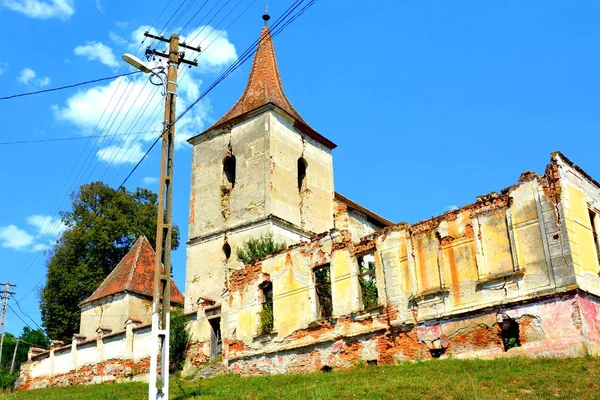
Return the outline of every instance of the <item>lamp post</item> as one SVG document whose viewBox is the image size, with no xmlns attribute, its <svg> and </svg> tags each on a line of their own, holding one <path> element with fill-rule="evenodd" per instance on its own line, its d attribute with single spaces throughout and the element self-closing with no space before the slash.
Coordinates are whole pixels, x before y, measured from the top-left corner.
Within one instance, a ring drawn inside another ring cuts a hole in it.
<svg viewBox="0 0 600 400">
<path fill-rule="evenodd" d="M 152 314 L 152 345 L 149 376 L 149 400 L 168 399 L 169 395 L 169 340 L 170 318 L 170 286 L 171 264 L 172 210 L 172 190 L 174 145 L 176 112 L 177 78 L 178 67 L 180 63 L 197 66 L 197 62 L 184 59 L 184 53 L 179 52 L 180 46 L 200 53 L 200 48 L 179 43 L 179 36 L 175 33 L 168 39 L 145 32 L 145 36 L 170 44 L 168 54 L 149 49 L 145 50 L 147 54 L 168 58 L 167 72 L 161 67 L 151 68 L 142 61 L 133 55 L 127 53 L 122 56 L 123 60 L 144 73 L 150 73 L 150 82 L 155 85 L 164 85 L 165 91 L 165 99 L 164 122 L 162 134 L 162 150 L 159 185 L 159 197 L 157 219 L 155 269 Z M 158 355 L 160 349 L 160 375 L 158 371 Z M 155 82 L 156 78 L 160 79 L 160 83 Z"/>
</svg>

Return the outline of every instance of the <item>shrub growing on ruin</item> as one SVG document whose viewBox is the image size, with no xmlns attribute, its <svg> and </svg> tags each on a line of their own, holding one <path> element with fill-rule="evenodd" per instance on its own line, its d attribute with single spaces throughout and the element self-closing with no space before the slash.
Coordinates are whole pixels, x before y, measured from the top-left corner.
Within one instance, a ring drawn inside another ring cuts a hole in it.
<svg viewBox="0 0 600 400">
<path fill-rule="evenodd" d="M 170 371 L 173 372 L 182 369 L 185 361 L 185 353 L 190 340 L 190 336 L 186 329 L 185 317 L 182 308 L 177 308 L 170 313 L 170 346 L 169 350 L 170 354 Z"/>
<path fill-rule="evenodd" d="M 273 330 L 273 324 L 274 320 L 273 313 L 273 308 L 272 304 L 265 304 L 264 308 L 260 311 L 259 316 L 259 323 L 258 334 L 263 335 L 271 333 Z"/>
<path fill-rule="evenodd" d="M 237 258 L 245 264 L 249 264 L 266 256 L 287 247 L 285 243 L 276 242 L 273 238 L 271 234 L 266 235 L 262 235 L 258 238 L 252 238 L 243 243 L 241 247 L 237 249 Z"/>
</svg>

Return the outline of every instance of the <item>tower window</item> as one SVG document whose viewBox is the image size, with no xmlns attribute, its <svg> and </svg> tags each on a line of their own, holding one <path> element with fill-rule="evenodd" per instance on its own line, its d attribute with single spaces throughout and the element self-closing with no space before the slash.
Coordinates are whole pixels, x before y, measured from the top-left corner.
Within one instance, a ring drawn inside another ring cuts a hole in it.
<svg viewBox="0 0 600 400">
<path fill-rule="evenodd" d="M 225 243 L 222 248 L 224 255 L 227 261 L 228 259 L 229 261 L 231 254 L 231 246 L 227 243 Z"/>
<path fill-rule="evenodd" d="M 302 157 L 300 157 L 297 162 L 298 176 L 298 188 L 299 192 L 306 190 L 306 173 L 308 164 L 306 160 Z"/>
<path fill-rule="evenodd" d="M 313 270 L 314 274 L 315 288 L 317 300 L 317 317 L 321 319 L 330 318 L 333 314 L 332 295 L 331 272 L 330 264 L 326 264 Z"/>
<path fill-rule="evenodd" d="M 236 178 L 236 158 L 233 154 L 228 154 L 223 160 L 223 171 L 226 185 L 227 184 L 232 188 L 234 187 Z"/>
</svg>

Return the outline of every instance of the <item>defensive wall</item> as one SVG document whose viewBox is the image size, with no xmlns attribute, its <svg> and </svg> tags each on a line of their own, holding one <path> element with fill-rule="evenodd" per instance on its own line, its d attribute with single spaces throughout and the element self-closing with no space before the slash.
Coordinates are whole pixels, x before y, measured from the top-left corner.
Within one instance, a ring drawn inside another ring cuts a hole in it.
<svg viewBox="0 0 600 400">
<path fill-rule="evenodd" d="M 53 386 L 66 386 L 107 382 L 136 380 L 141 381 L 146 381 L 149 370 L 151 344 L 151 326 L 129 319 L 126 323 L 125 330 L 113 333 L 107 329 L 99 329 L 94 338 L 88 339 L 82 336 L 75 336 L 71 344 L 62 346 L 62 342 L 54 341 L 49 351 L 34 348 L 30 349 L 28 356 L 28 362 L 22 364 L 20 377 L 17 383 L 18 390 L 32 389 Z"/>
</svg>

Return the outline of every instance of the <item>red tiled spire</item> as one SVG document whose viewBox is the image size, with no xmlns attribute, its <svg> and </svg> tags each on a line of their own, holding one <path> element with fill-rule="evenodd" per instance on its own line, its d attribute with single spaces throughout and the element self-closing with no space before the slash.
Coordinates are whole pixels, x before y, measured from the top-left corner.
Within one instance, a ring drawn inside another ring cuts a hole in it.
<svg viewBox="0 0 600 400">
<path fill-rule="evenodd" d="M 155 252 L 145 236 L 141 236 L 119 263 L 100 285 L 93 294 L 81 303 L 80 306 L 93 301 L 112 295 L 125 292 L 135 293 L 141 295 L 152 298 L 153 296 L 155 261 Z M 171 278 L 171 303 L 183 303 L 184 299 L 182 294 L 177 287 Z"/>
<path fill-rule="evenodd" d="M 229 111 L 224 116 L 211 126 L 208 130 L 215 128 L 227 122 L 248 112 L 270 103 L 274 104 L 289 114 L 295 119 L 307 125 L 284 94 L 270 31 L 266 23 L 268 14 L 264 14 L 265 25 L 262 30 L 259 43 L 254 58 L 247 85 L 241 97 Z"/>
</svg>

